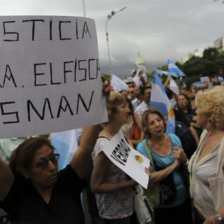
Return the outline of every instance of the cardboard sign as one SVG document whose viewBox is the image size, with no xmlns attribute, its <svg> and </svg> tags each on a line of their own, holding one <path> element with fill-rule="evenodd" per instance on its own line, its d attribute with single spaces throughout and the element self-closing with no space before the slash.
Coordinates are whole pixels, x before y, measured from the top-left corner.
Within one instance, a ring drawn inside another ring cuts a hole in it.
<svg viewBox="0 0 224 224">
<path fill-rule="evenodd" d="M 129 145 L 123 135 L 119 132 L 105 145 L 104 150 L 103 150 L 106 156 L 117 166 L 133 179 L 141 185 L 146 189 L 147 189 L 149 178 L 145 171 L 145 167 L 149 167 L 150 165 L 150 160 L 134 149 Z"/>
<path fill-rule="evenodd" d="M 208 76 L 203 76 L 205 77 L 202 77 L 199 79 L 203 82 L 207 81 L 210 82 L 210 80 Z"/>
<path fill-rule="evenodd" d="M 102 83 L 99 70 L 99 65 L 97 39 L 95 25 L 92 19 L 79 17 L 39 16 L 1 16 L 0 21 L 0 125 L 1 129 L 0 138 L 36 135 L 78 128 L 107 121 L 107 116 L 105 99 L 102 95 Z"/>
</svg>

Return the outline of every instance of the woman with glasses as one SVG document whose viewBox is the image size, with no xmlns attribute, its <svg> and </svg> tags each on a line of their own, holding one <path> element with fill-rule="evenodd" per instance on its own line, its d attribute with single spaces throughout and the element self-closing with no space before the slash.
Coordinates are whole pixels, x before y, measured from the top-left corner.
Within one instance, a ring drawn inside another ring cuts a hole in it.
<svg viewBox="0 0 224 224">
<path fill-rule="evenodd" d="M 46 138 L 37 137 L 26 140 L 15 150 L 8 165 L 5 161 L 0 158 L 0 205 L 9 215 L 12 223 L 17 223 L 30 224 L 34 223 L 38 224 L 63 223 L 74 223 L 79 224 L 84 223 L 84 217 L 80 198 L 80 194 L 85 186 L 83 181 L 88 171 L 88 167 L 91 157 L 91 153 L 95 144 L 98 134 L 101 129 L 100 125 L 85 128 L 82 134 L 79 146 L 70 164 L 65 168 L 59 172 L 57 162 L 58 154 L 54 154 L 54 148 Z M 104 81 L 104 93 L 109 93 L 109 86 Z"/>
</svg>

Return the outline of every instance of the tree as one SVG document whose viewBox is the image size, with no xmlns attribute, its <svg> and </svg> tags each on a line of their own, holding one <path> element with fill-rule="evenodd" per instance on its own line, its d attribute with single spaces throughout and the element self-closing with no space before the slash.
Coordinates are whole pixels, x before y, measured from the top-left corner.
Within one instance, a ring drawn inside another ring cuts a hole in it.
<svg viewBox="0 0 224 224">
<path fill-rule="evenodd" d="M 218 54 L 218 50 L 217 49 L 213 47 L 212 49 L 211 47 L 206 49 L 205 49 L 203 53 L 203 58 L 208 60 L 213 61 L 215 60 Z"/>
</svg>

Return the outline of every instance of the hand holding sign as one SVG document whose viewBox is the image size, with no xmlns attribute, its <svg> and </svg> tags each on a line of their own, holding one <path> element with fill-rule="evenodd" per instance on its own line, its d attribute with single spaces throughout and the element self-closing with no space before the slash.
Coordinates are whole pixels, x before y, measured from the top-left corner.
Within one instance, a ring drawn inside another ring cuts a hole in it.
<svg viewBox="0 0 224 224">
<path fill-rule="evenodd" d="M 150 166 L 150 162 L 148 158 L 145 157 L 137 151 L 129 146 L 126 140 L 123 135 L 119 132 L 118 132 L 107 144 L 104 148 L 104 152 L 107 157 L 117 166 L 133 179 L 141 185 L 146 189 L 147 189 L 149 179 L 149 175 L 148 174 L 145 170 L 145 168 Z"/>
</svg>

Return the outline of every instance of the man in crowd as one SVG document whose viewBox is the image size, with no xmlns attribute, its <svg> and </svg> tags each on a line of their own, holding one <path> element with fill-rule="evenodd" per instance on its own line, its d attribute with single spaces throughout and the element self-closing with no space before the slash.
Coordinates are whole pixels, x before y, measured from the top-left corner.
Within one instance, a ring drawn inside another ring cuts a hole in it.
<svg viewBox="0 0 224 224">
<path fill-rule="evenodd" d="M 145 86 L 141 88 L 142 100 L 143 100 L 141 104 L 135 109 L 135 113 L 139 116 L 140 120 L 142 118 L 142 114 L 145 113 L 143 112 L 149 108 L 149 104 L 151 95 L 151 90 L 152 92 L 151 86 L 147 85 L 148 86 Z"/>
</svg>

